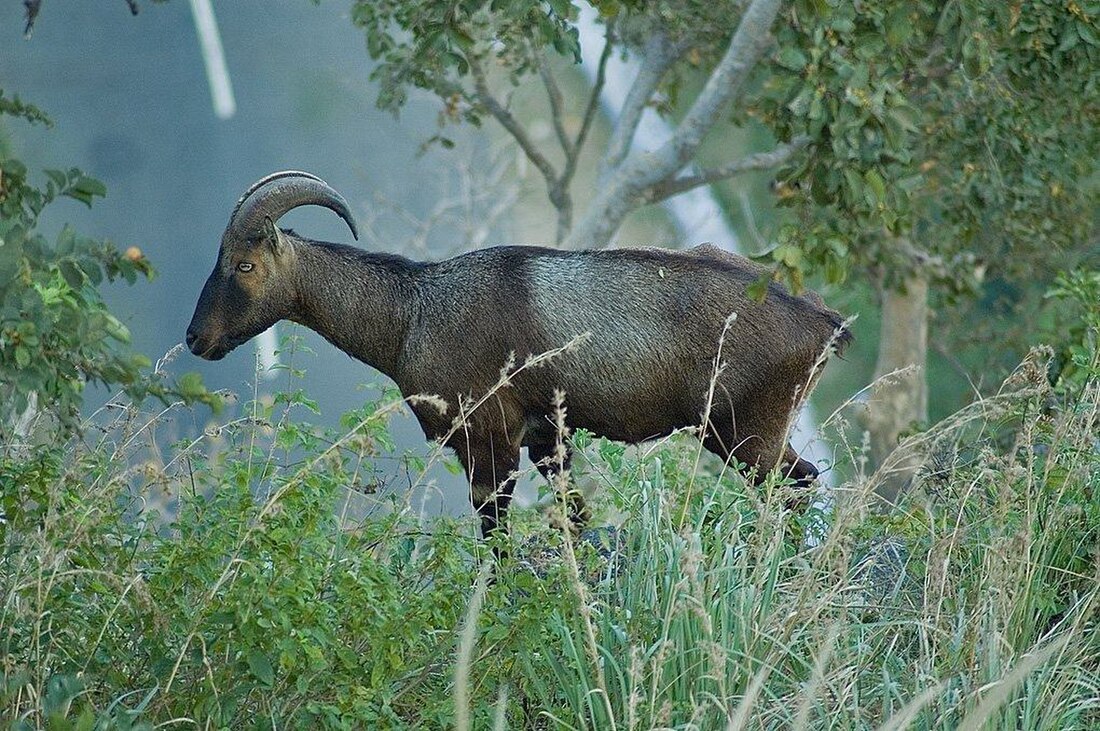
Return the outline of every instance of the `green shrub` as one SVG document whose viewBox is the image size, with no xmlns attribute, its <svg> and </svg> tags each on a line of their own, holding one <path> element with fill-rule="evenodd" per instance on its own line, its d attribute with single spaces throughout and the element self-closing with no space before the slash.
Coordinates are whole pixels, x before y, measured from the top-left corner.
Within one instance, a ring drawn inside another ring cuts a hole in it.
<svg viewBox="0 0 1100 731">
<path fill-rule="evenodd" d="M 189 374 L 175 382 L 166 382 L 158 372 L 149 373 L 150 359 L 129 349 L 130 330 L 109 311 L 98 289 L 105 283 L 121 279 L 133 285 L 139 277 L 152 278 L 155 270 L 137 246 L 121 252 L 112 242 L 83 236 L 66 224 L 51 244 L 38 229 L 42 211 L 66 197 L 91 206 L 95 198 L 106 195 L 105 185 L 77 169 L 46 170 L 43 185 L 33 183 L 23 162 L 0 147 L 0 403 L 0 434 L 22 431 L 25 439 L 30 428 L 19 423 L 21 417 L 47 412 L 63 434 L 73 430 L 78 422 L 85 386 L 91 382 L 122 389 L 134 399 L 152 395 L 166 401 L 177 397 L 188 402 L 201 401 L 217 409 L 219 400 L 204 388 L 197 374 Z M 0 91 L 0 125 L 6 116 L 35 124 L 53 124 L 44 112 Z"/>
</svg>

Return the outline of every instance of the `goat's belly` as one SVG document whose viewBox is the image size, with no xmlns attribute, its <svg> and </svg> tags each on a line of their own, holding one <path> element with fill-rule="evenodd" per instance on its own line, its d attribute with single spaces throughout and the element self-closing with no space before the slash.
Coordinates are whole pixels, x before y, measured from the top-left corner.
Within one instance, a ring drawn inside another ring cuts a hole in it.
<svg viewBox="0 0 1100 731">
<path fill-rule="evenodd" d="M 665 436 L 680 428 L 692 425 L 685 419 L 672 420 L 661 418 L 651 418 L 646 421 L 635 419 L 617 419 L 615 414 L 595 415 L 569 416 L 568 423 L 572 429 L 580 428 L 602 437 L 628 443 L 636 443 Z"/>
<path fill-rule="evenodd" d="M 614 388 L 615 384 L 602 383 L 603 388 L 593 388 L 593 383 L 577 384 L 573 390 L 565 388 L 566 424 L 571 429 L 579 428 L 610 439 L 632 443 L 664 436 L 677 429 L 697 423 L 702 404 L 696 404 L 689 394 L 670 384 L 664 389 L 652 387 L 640 388 L 638 382 L 623 388 Z M 532 442 L 553 438 L 553 415 L 543 411 L 528 423 Z"/>
</svg>

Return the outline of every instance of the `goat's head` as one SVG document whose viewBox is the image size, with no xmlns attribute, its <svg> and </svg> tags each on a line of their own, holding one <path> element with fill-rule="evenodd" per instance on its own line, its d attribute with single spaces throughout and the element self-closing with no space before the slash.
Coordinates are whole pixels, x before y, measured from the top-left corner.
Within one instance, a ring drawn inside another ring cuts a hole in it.
<svg viewBox="0 0 1100 731">
<path fill-rule="evenodd" d="M 281 216 L 298 206 L 315 205 L 327 207 L 343 218 L 357 239 L 357 230 L 345 199 L 323 181 L 308 172 L 284 171 L 267 176 L 253 184 L 238 201 L 223 235 L 217 261 L 202 290 L 186 335 L 186 343 L 194 354 L 209 360 L 218 360 L 243 343 L 290 315 L 296 296 L 294 271 L 296 256 L 293 241 L 275 225 Z"/>
</svg>

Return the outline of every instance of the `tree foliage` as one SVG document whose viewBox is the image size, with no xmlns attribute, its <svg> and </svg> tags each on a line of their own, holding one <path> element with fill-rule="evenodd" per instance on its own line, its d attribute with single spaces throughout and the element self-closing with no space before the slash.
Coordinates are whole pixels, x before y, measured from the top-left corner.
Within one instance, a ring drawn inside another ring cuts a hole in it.
<svg viewBox="0 0 1100 731">
<path fill-rule="evenodd" d="M 492 55 L 506 66 L 514 83 L 537 70 L 536 56 L 531 51 L 548 46 L 579 61 L 580 48 L 576 30 L 569 21 L 576 9 L 568 2 L 537 3 L 476 0 L 472 2 L 440 2 L 436 0 L 384 0 L 380 2 L 355 2 L 351 20 L 366 31 L 367 47 L 371 57 L 380 62 L 371 77 L 379 83 L 378 106 L 396 113 L 406 101 L 409 87 L 426 89 L 449 101 L 457 96 L 469 106 L 460 111 L 462 119 L 478 123 L 485 110 L 473 101 L 473 96 L 464 80 L 470 76 L 471 63 L 480 64 Z"/>
<path fill-rule="evenodd" d="M 852 263 L 878 265 L 898 281 L 916 265 L 951 290 L 973 290 L 990 266 L 1009 276 L 1027 272 L 1044 253 L 1082 243 L 1091 225 L 1097 190 L 1093 175 L 1100 143 L 1095 127 L 1100 87 L 1100 4 L 1037 2 L 1008 3 L 904 2 L 827 3 L 821 0 L 794 2 L 784 23 L 777 26 L 777 48 L 758 108 L 762 119 L 781 135 L 805 134 L 815 141 L 807 155 L 783 174 L 797 192 L 784 202 L 794 209 L 799 227 L 786 233 L 837 281 Z"/>
<path fill-rule="evenodd" d="M 602 161 L 605 168 L 619 166 L 628 178 L 628 209 L 743 171 L 736 161 L 712 171 L 690 171 L 697 143 L 651 180 L 645 176 L 665 150 L 636 155 L 638 165 L 623 165 L 636 118 L 645 105 L 690 117 L 693 107 L 714 91 L 705 82 L 693 101 L 682 96 L 702 82 L 713 81 L 737 43 L 760 43 L 758 36 L 742 39 L 735 32 L 755 12 L 777 7 L 765 53 L 748 57 L 751 76 L 740 94 L 732 94 L 721 111 L 737 124 L 762 124 L 782 144 L 770 165 L 787 164 L 779 175 L 790 211 L 770 256 L 778 271 L 799 287 L 806 273 L 821 268 L 832 282 L 868 267 L 899 283 L 916 266 L 954 293 L 974 291 L 990 267 L 1017 274 L 1033 264 L 1035 254 L 1074 245 L 1094 222 L 1089 212 L 1096 205 L 1094 173 L 1100 140 L 1096 134 L 1100 6 L 1095 2 L 960 3 L 954 0 L 796 0 L 787 4 L 767 0 L 671 3 L 602 0 L 593 4 L 606 27 L 612 52 L 631 54 L 642 64 L 631 93 L 638 92 L 640 104 L 633 110 L 629 98 Z M 546 72 L 546 54 L 579 60 L 577 25 L 581 2 L 392 0 L 355 3 L 351 18 L 366 32 L 367 50 L 378 63 L 379 105 L 397 112 L 404 103 L 409 87 L 428 89 L 444 102 L 444 118 L 479 123 L 486 114 L 504 122 L 508 104 L 498 102 L 482 81 L 490 70 L 512 89 Z M 522 138 L 524 132 L 513 117 L 505 125 L 536 164 L 549 166 L 549 154 Z M 593 216 L 621 217 L 601 191 L 592 199 Z M 552 202 L 560 170 L 547 175 Z M 706 135 L 714 119 L 693 132 Z"/>
<path fill-rule="evenodd" d="M 855 275 L 869 278 L 883 305 L 875 378 L 888 378 L 869 405 L 865 422 L 876 464 L 895 448 L 903 431 L 928 423 L 926 366 L 932 303 L 954 305 L 979 293 L 990 278 L 1049 279 L 1060 269 L 1071 268 L 1097 222 L 1100 139 L 1096 132 L 1100 78 L 1100 4 L 1093 0 L 977 0 L 721 0 L 709 3 L 595 0 L 588 5 L 607 31 L 588 111 L 601 91 L 607 57 L 619 53 L 635 58 L 637 70 L 620 109 L 611 111 L 607 145 L 596 155 L 599 174 L 575 223 L 570 186 L 587 133 L 589 112 L 574 135 L 550 58 L 578 59 L 576 28 L 584 3 L 567 0 L 533 3 L 496 0 L 356 2 L 352 19 L 364 29 L 380 83 L 379 104 L 396 112 L 412 85 L 436 93 L 444 104 L 443 120 L 478 122 L 488 114 L 503 126 L 546 180 L 550 202 L 558 211 L 557 241 L 570 247 L 607 245 L 631 210 L 753 170 L 776 170 L 779 213 L 762 257 L 772 266 L 751 289 L 763 299 L 769 276 L 800 290 L 808 274 L 820 272 L 833 284 Z M 717 160 L 700 156 L 702 141 L 722 121 L 773 141 L 772 148 Z M 509 103 L 513 90 L 542 82 L 556 139 L 535 141 Z M 647 107 L 666 116 L 674 130 L 653 149 L 639 149 L 633 138 Z"/>
</svg>

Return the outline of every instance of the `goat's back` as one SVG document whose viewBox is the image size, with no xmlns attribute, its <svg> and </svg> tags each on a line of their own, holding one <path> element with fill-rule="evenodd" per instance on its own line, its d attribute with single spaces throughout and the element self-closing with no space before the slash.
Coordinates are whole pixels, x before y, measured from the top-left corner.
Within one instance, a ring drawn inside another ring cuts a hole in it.
<svg viewBox="0 0 1100 731">
<path fill-rule="evenodd" d="M 597 421 L 594 431 L 632 441 L 695 422 L 714 370 L 718 344 L 729 315 L 738 315 L 726 334 L 722 360 L 728 362 L 718 379 L 722 397 L 733 407 L 778 380 L 801 380 L 840 323 L 839 315 L 823 307 L 818 296 L 795 296 L 773 283 L 763 303 L 748 297 L 747 289 L 765 270 L 744 258 L 707 246 L 683 252 L 655 249 L 628 249 L 570 252 L 534 247 L 502 247 L 482 250 L 424 267 L 419 274 L 420 316 L 416 332 L 410 334 L 407 357 L 419 373 L 446 374 L 438 383 L 415 383 L 413 389 L 439 391 L 448 381 L 488 389 L 511 352 L 521 364 L 525 357 L 558 348 L 584 332 L 592 335 L 575 349 L 521 375 L 514 389 L 525 413 L 544 410 L 555 387 L 567 392 L 573 421 Z M 631 425 L 630 433 L 615 434 L 600 414 L 613 410 L 615 421 Z"/>
</svg>

